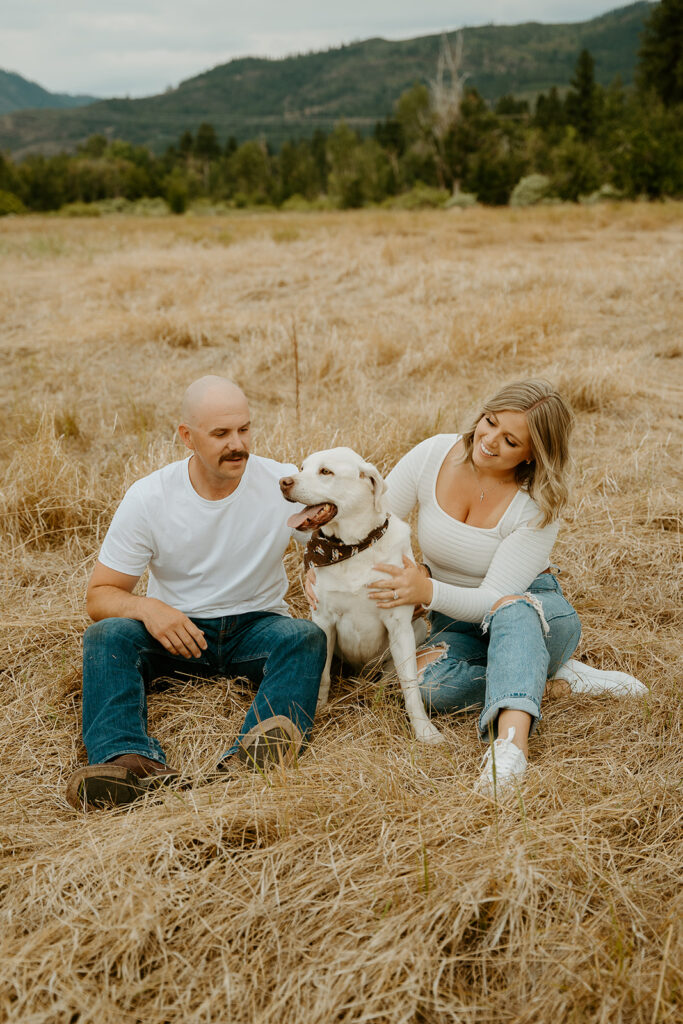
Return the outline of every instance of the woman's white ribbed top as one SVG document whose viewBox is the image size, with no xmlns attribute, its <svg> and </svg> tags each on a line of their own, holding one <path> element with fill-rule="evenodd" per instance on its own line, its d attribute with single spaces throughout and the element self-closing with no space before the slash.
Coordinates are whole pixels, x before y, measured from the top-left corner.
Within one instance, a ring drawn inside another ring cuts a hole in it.
<svg viewBox="0 0 683 1024">
<path fill-rule="evenodd" d="M 418 502 L 418 537 L 423 556 L 433 575 L 433 599 L 428 608 L 460 621 L 479 622 L 500 597 L 523 593 L 539 573 L 548 567 L 548 557 L 557 536 L 559 525 L 556 521 L 542 528 L 532 525 L 540 521 L 539 507 L 525 491 L 519 489 L 495 527 L 489 529 L 471 526 L 457 520 L 444 511 L 437 502 L 435 491 L 437 478 L 445 457 L 460 438 L 460 434 L 443 434 L 426 439 L 405 455 L 387 477 L 389 509 L 401 518 L 406 518 Z"/>
</svg>

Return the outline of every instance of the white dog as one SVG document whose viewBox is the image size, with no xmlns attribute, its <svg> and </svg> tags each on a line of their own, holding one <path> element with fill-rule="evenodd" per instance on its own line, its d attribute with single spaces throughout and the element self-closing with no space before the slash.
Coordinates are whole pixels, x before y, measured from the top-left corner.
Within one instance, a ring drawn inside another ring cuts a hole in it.
<svg viewBox="0 0 683 1024">
<path fill-rule="evenodd" d="M 423 742 L 438 743 L 444 738 L 427 717 L 418 686 L 415 638 L 412 626 L 413 605 L 382 609 L 368 596 L 367 584 L 371 581 L 386 578 L 371 569 L 374 564 L 385 563 L 402 567 L 404 554 L 412 558 L 409 526 L 386 511 L 383 495 L 387 488 L 377 469 L 349 448 L 341 447 L 310 455 L 304 462 L 302 471 L 279 481 L 283 494 L 289 501 L 302 503 L 307 507 L 290 517 L 288 524 L 299 530 L 314 530 L 306 550 L 305 565 L 313 565 L 316 575 L 317 608 L 312 614 L 313 621 L 323 629 L 327 638 L 327 658 L 321 681 L 318 708 L 327 704 L 330 682 L 330 667 L 335 648 L 351 664 L 360 665 L 378 656 L 388 644 L 402 689 L 408 714 L 416 737 Z"/>
</svg>

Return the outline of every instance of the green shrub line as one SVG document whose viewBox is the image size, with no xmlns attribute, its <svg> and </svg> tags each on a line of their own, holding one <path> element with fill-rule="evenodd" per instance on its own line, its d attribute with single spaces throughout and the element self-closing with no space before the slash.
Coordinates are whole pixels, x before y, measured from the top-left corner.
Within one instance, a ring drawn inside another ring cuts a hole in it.
<svg viewBox="0 0 683 1024">
<path fill-rule="evenodd" d="M 635 89 L 625 89 L 617 79 L 607 89 L 596 83 L 593 59 L 586 49 L 579 55 L 570 89 L 562 97 L 555 87 L 537 97 L 533 112 L 526 101 L 503 96 L 493 108 L 472 88 L 446 111 L 427 86 L 417 83 L 399 97 L 390 116 L 365 138 L 341 120 L 328 135 L 317 130 L 310 139 L 291 140 L 276 153 L 261 139 L 219 141 L 212 124 L 202 123 L 194 134 L 188 130 L 160 157 L 143 147 L 95 134 L 74 152 L 47 156 L 33 154 L 18 163 L 0 153 L 0 216 L 57 211 L 69 218 L 121 213 L 143 216 L 192 213 L 215 215 L 252 208 L 300 211 L 382 206 L 394 209 L 465 208 L 476 203 L 522 207 L 554 202 L 597 202 L 640 198 L 655 199 L 683 197 L 683 85 L 670 80 L 670 47 L 679 45 L 669 19 L 679 17 L 680 0 L 660 0 L 646 27 Z"/>
</svg>

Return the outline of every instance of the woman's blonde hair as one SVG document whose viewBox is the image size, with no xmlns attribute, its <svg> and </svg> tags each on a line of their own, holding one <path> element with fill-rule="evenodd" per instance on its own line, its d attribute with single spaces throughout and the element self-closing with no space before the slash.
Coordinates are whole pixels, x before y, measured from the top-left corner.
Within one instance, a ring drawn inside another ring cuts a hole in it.
<svg viewBox="0 0 683 1024">
<path fill-rule="evenodd" d="M 560 516 L 568 501 L 568 441 L 574 422 L 573 412 L 568 404 L 547 380 L 527 380 L 506 385 L 484 403 L 482 410 L 467 432 L 463 434 L 466 461 L 472 462 L 475 429 L 484 415 L 508 410 L 525 412 L 533 457 L 530 462 L 522 462 L 514 469 L 517 486 L 526 488 L 539 507 L 542 515 L 540 526 L 545 526 Z"/>
</svg>

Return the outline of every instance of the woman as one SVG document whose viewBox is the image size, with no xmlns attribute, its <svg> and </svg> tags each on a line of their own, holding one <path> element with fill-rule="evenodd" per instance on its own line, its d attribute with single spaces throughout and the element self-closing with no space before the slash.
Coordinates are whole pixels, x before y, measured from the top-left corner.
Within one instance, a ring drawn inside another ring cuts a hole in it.
<svg viewBox="0 0 683 1024">
<path fill-rule="evenodd" d="M 622 673 L 606 673 L 569 661 L 582 633 L 577 615 L 562 593 L 559 581 L 550 571 L 549 557 L 567 499 L 568 442 L 573 423 L 572 413 L 558 392 L 546 381 L 532 380 L 506 385 L 485 404 L 481 413 L 466 434 L 439 435 L 423 441 L 399 461 L 387 478 L 389 508 L 404 519 L 418 503 L 418 539 L 427 564 L 419 566 L 405 558 L 403 567 L 376 565 L 389 579 L 370 584 L 371 596 L 383 609 L 405 604 L 424 605 L 431 615 L 430 642 L 418 650 L 418 671 L 424 702 L 435 711 L 452 711 L 483 703 L 479 724 L 480 737 L 498 736 L 487 752 L 478 789 L 489 790 L 519 781 L 527 766 L 528 739 L 541 717 L 540 706 L 548 677 L 564 678 L 575 691 L 643 692 L 646 687 Z"/>
</svg>

